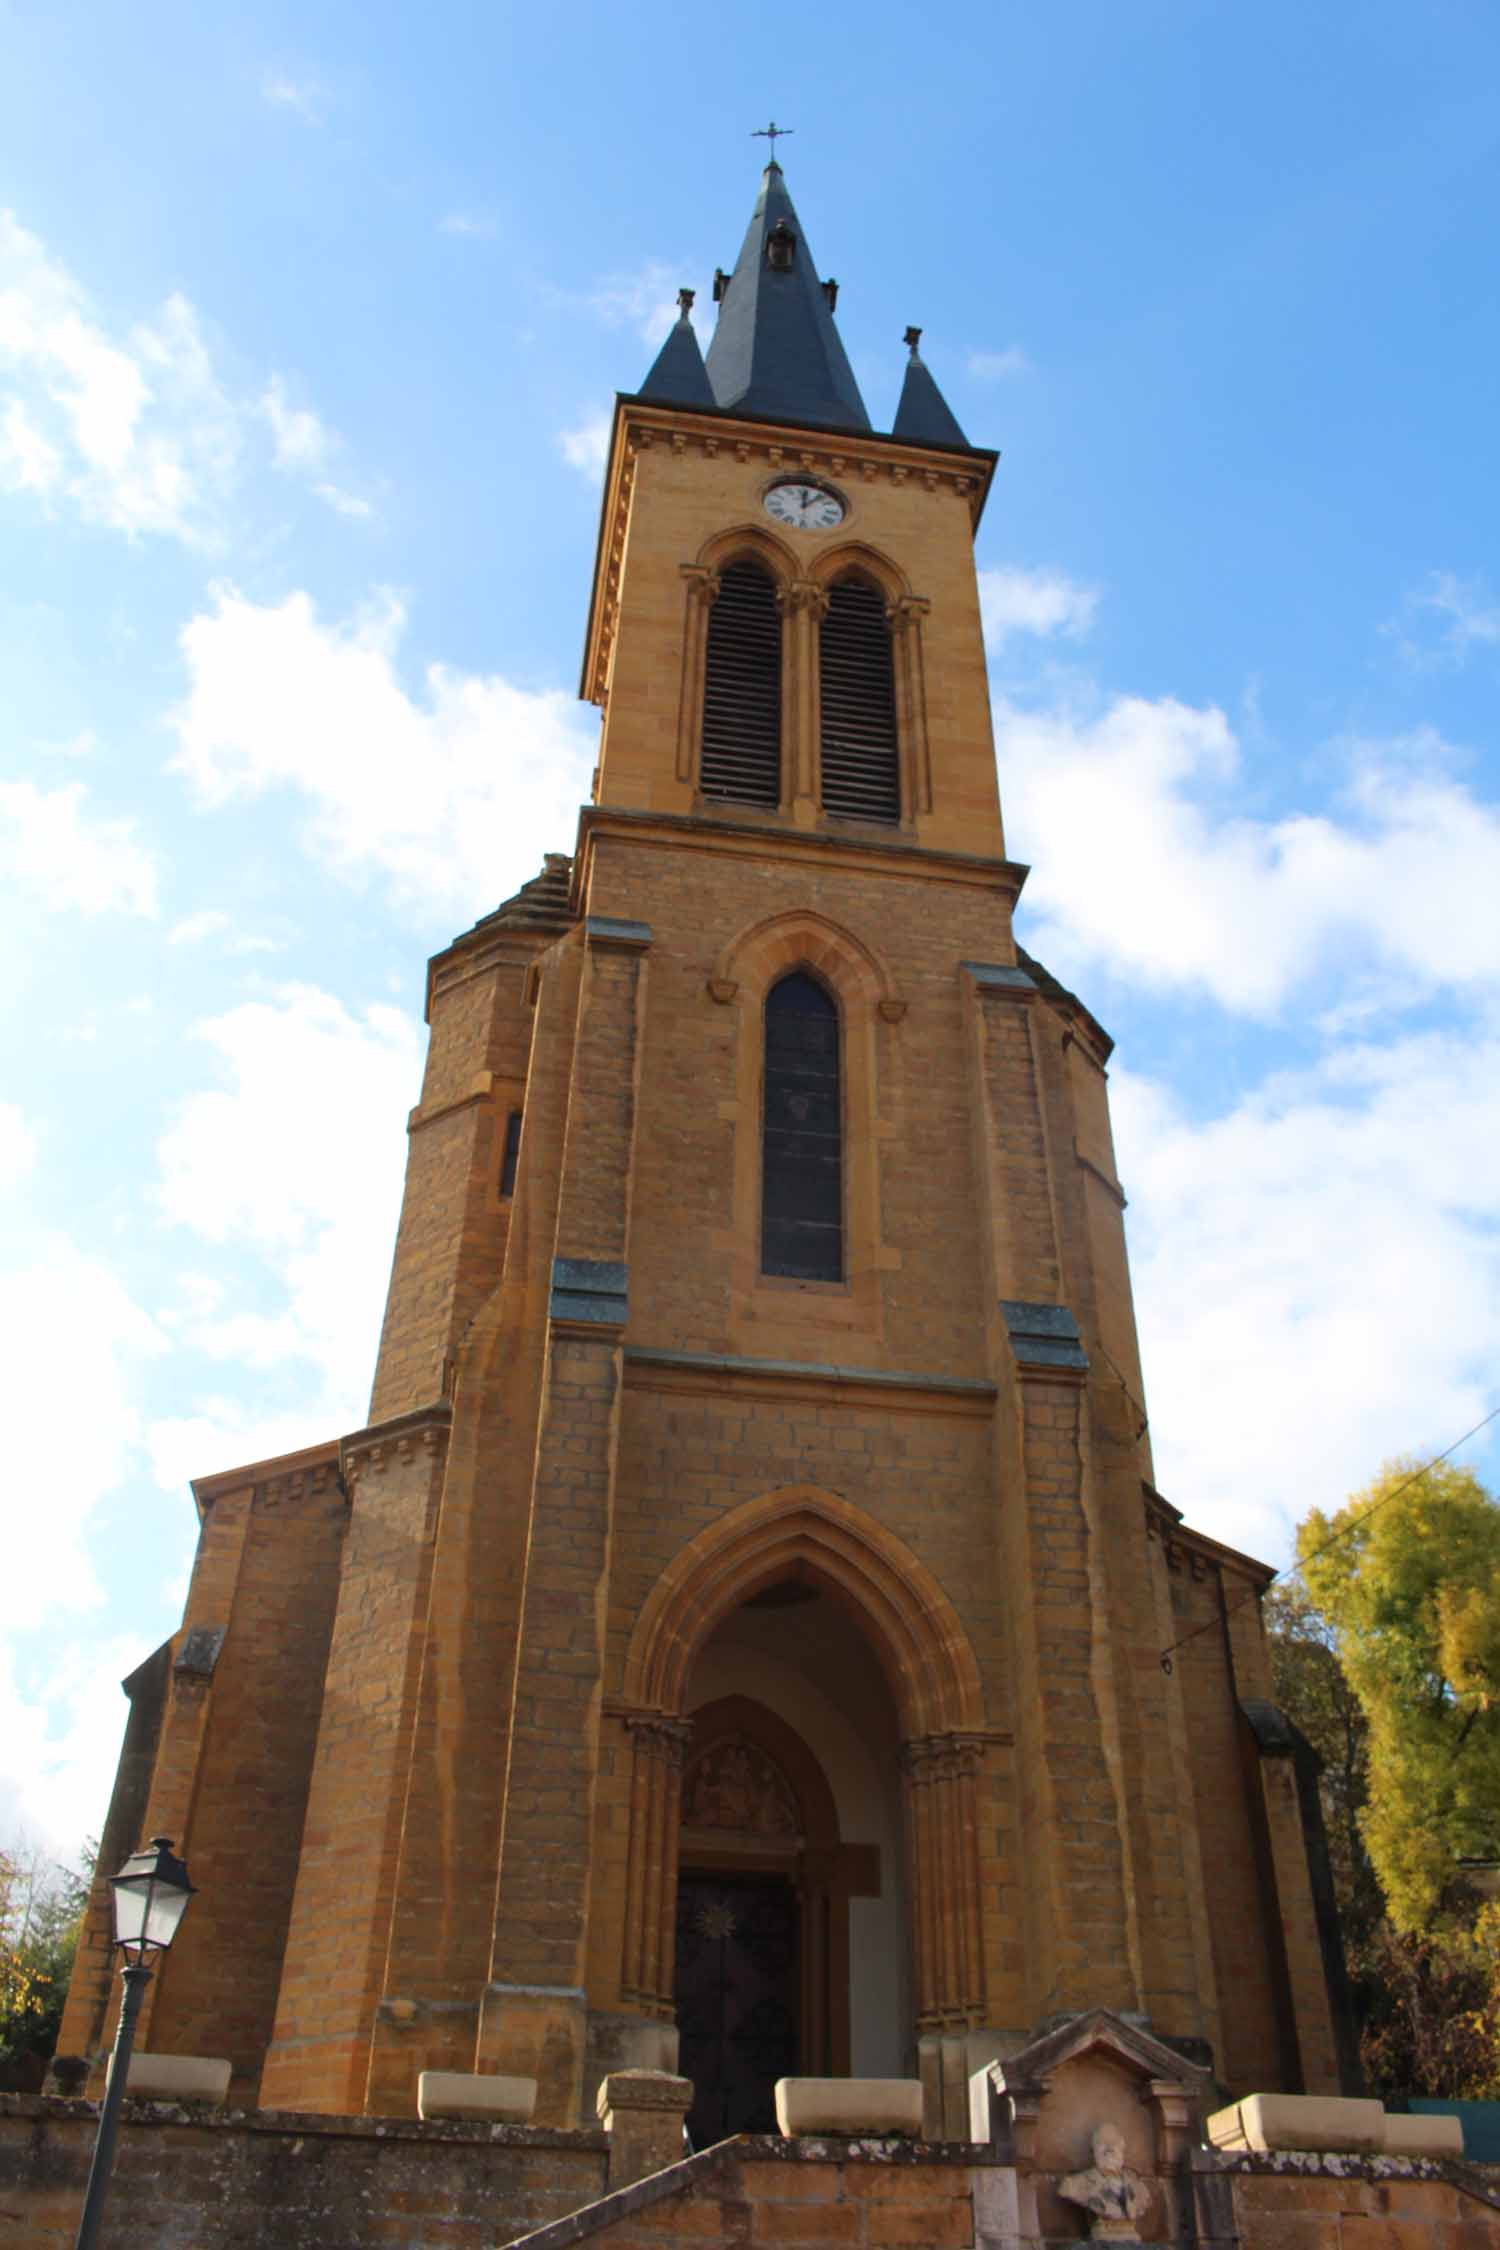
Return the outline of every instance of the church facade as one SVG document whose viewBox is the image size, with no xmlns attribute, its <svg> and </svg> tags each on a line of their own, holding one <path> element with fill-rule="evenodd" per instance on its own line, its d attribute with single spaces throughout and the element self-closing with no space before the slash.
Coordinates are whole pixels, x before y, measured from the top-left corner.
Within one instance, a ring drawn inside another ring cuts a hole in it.
<svg viewBox="0 0 1500 2250">
<path fill-rule="evenodd" d="M 1211 2066 L 1227 2089 L 1338 2090 L 1337 1949 L 1307 1757 L 1271 1705 L 1258 1598 L 1270 1572 L 1188 1526 L 1153 1487 L 1100 1025 L 1012 936 L 1023 876 L 1003 840 L 973 546 L 997 457 L 967 443 L 916 346 L 891 434 L 872 431 L 779 164 L 771 163 L 704 360 L 685 309 L 644 384 L 615 410 L 582 684 L 603 715 L 599 765 L 574 846 L 430 964 L 428 1049 L 368 1427 L 299 1454 L 197 1480 L 202 1537 L 181 1631 L 139 1670 L 101 1867 L 153 1832 L 176 1837 L 202 1894 L 148 1996 L 143 2047 L 232 2055 L 236 2101 L 284 2110 L 411 2115 L 424 2068 L 535 2076 L 539 2124 L 576 2124 L 609 2069 L 676 2066 L 695 2082 L 694 2140 L 765 2126 L 781 2075 L 922 2076 L 929 2133 L 966 2132 L 968 2074 L 1073 2012 L 1105 2006 Z M 102 1897 L 92 1907 L 61 2044 L 100 2054 L 113 1978 Z"/>
</svg>

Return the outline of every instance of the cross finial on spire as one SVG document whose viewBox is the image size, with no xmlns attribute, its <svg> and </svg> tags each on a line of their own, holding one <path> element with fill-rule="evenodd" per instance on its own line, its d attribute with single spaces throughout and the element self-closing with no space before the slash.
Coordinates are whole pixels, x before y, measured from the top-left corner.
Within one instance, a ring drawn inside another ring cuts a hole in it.
<svg viewBox="0 0 1500 2250">
<path fill-rule="evenodd" d="M 685 287 L 678 290 L 677 300 L 679 308 L 679 317 L 684 320 L 690 317 L 695 298 L 696 291 Z"/>
<path fill-rule="evenodd" d="M 754 130 L 750 137 L 766 137 L 770 142 L 770 163 L 774 166 L 778 164 L 775 155 L 775 140 L 779 137 L 786 137 L 795 131 L 795 129 L 777 127 L 773 119 L 766 128 Z"/>
</svg>

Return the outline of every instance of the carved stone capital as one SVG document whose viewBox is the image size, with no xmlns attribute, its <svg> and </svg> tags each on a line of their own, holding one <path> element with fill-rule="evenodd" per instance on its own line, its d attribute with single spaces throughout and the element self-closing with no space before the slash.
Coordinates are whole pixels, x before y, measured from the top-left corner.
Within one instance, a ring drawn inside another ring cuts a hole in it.
<svg viewBox="0 0 1500 2250">
<path fill-rule="evenodd" d="M 715 602 L 721 587 L 721 575 L 718 571 L 703 565 L 693 564 L 682 564 L 679 571 L 687 586 L 691 597 L 706 607 Z"/>
<path fill-rule="evenodd" d="M 986 1739 L 982 1735 L 952 1731 L 910 1739 L 901 1745 L 901 1763 L 914 1785 L 921 1786 L 978 1772 L 983 1756 Z"/>
<path fill-rule="evenodd" d="M 663 1713 L 638 1712 L 624 1715 L 624 1724 L 638 1751 L 646 1756 L 660 1761 L 676 1772 L 681 1770 L 692 1731 L 691 1722 Z"/>
<path fill-rule="evenodd" d="M 791 614 L 807 613 L 818 622 L 826 615 L 829 604 L 828 590 L 816 582 L 809 580 L 795 580 L 789 586 L 778 588 L 777 599 L 783 609 Z"/>
<path fill-rule="evenodd" d="M 886 605 L 885 614 L 893 632 L 904 632 L 919 624 L 930 614 L 931 603 L 929 598 L 912 595 L 903 595 L 894 599 Z"/>
</svg>

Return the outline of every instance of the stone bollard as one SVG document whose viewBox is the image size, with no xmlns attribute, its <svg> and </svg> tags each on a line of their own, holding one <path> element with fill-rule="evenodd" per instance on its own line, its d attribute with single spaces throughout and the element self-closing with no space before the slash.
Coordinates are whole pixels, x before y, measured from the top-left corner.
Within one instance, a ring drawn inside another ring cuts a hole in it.
<svg viewBox="0 0 1500 2250">
<path fill-rule="evenodd" d="M 609 2138 L 608 2190 L 623 2188 L 678 2161 L 684 2156 L 683 2121 L 694 2097 L 693 2082 L 666 2072 L 635 2068 L 608 2074 L 601 2083 L 597 2098 L 597 2113 Z"/>
</svg>

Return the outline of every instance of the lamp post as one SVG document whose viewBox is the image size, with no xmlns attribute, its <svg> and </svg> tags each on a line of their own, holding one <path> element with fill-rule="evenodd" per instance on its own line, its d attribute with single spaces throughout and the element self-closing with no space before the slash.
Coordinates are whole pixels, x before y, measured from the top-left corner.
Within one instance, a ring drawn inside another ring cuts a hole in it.
<svg viewBox="0 0 1500 2250">
<path fill-rule="evenodd" d="M 113 1942 L 125 1955 L 121 2006 L 75 2250 L 92 2250 L 98 2238 L 105 2196 L 112 2167 L 121 2105 L 125 2095 L 137 2018 L 152 1971 L 146 1959 L 151 1952 L 163 1952 L 170 1946 L 194 1890 L 185 1864 L 173 1855 L 171 1839 L 153 1838 L 150 1845 L 132 1854 L 111 1880 L 114 1931 Z"/>
</svg>

